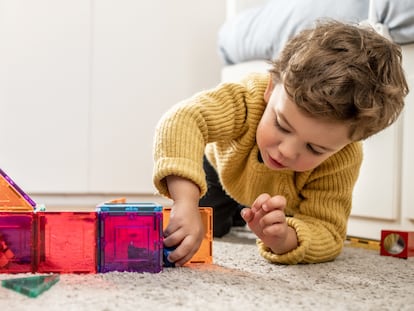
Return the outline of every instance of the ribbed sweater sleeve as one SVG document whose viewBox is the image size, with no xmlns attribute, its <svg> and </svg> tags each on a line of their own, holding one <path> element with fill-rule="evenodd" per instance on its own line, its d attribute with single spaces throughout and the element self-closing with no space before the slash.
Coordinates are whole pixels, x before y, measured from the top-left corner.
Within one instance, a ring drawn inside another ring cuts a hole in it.
<svg viewBox="0 0 414 311">
<path fill-rule="evenodd" d="M 193 97 L 176 105 L 166 113 L 157 125 L 154 142 L 154 162 L 153 181 L 160 194 L 169 197 L 169 193 L 165 181 L 165 176 L 174 175 L 191 180 L 200 188 L 201 196 L 205 194 L 207 189 L 202 163 L 205 147 L 209 142 L 231 141 L 239 136 L 248 127 L 247 116 L 246 98 L 256 97 L 263 100 L 263 93 L 268 81 L 268 75 L 260 75 L 260 80 L 253 76 L 240 83 L 225 83 L 209 91 L 200 92 Z"/>
</svg>

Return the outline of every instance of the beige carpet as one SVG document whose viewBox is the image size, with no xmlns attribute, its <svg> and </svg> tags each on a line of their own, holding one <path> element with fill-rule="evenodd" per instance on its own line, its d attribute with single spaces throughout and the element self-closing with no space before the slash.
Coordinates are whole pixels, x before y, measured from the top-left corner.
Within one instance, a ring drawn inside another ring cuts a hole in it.
<svg viewBox="0 0 414 311">
<path fill-rule="evenodd" d="M 158 274 L 120 273 L 113 273 L 89 275 L 61 275 L 59 282 L 37 298 L 29 298 L 0 286 L 0 311 L 86 310 L 91 311 L 150 310 L 337 310 L 414 310 L 414 258 L 402 259 L 380 256 L 378 252 L 359 248 L 345 247 L 343 252 L 334 262 L 312 265 L 281 266 L 268 263 L 258 255 L 252 236 L 243 230 L 238 230 L 221 239 L 214 239 L 213 252 L 214 264 L 177 268 L 169 268 Z M 0 274 L 0 279 L 27 275 L 10 275 Z"/>
</svg>

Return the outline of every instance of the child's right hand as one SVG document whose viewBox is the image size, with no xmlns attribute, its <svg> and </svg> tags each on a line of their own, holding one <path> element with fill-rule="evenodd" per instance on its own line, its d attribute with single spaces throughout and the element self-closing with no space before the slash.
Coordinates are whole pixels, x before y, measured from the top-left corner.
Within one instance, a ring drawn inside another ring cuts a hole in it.
<svg viewBox="0 0 414 311">
<path fill-rule="evenodd" d="M 175 263 L 176 266 L 181 266 L 191 259 L 200 246 L 205 234 L 198 206 L 200 192 L 198 187 L 190 181 L 176 176 L 168 176 L 167 180 L 169 192 L 174 202 L 171 209 L 170 218 L 169 222 L 164 231 L 164 245 L 168 247 L 177 246 L 175 250 L 169 254 L 168 260 Z"/>
</svg>

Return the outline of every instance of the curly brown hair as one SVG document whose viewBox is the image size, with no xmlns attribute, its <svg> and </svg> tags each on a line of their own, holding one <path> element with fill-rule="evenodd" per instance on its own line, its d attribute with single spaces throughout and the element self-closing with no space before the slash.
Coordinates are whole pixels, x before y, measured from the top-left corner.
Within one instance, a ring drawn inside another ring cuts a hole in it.
<svg viewBox="0 0 414 311">
<path fill-rule="evenodd" d="M 272 62 L 271 74 L 274 83 L 282 83 L 290 99 L 298 105 L 299 109 L 309 116 L 321 119 L 342 122 L 348 122 L 350 126 L 349 138 L 354 141 L 365 139 L 391 125 L 398 117 L 404 106 L 404 98 L 408 92 L 408 87 L 402 67 L 402 59 L 401 48 L 396 44 L 385 38 L 369 27 L 343 23 L 331 20 L 317 21 L 316 27 L 304 30 L 290 40 L 281 52 L 278 58 Z"/>
</svg>

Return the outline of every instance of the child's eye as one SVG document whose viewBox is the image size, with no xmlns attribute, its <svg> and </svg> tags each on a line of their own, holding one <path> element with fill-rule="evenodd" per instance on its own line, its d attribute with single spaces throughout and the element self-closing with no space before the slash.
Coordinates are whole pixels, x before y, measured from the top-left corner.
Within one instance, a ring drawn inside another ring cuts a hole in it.
<svg viewBox="0 0 414 311">
<path fill-rule="evenodd" d="M 319 151 L 318 151 L 314 149 L 312 145 L 308 144 L 307 145 L 307 149 L 312 153 L 315 155 L 321 155 L 324 153 Z"/>
<path fill-rule="evenodd" d="M 275 122 L 276 129 L 277 127 L 281 132 L 286 133 L 290 133 L 290 131 L 282 127 L 278 121 L 276 117 Z"/>
</svg>

